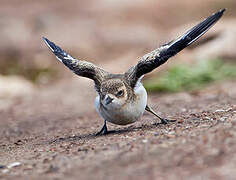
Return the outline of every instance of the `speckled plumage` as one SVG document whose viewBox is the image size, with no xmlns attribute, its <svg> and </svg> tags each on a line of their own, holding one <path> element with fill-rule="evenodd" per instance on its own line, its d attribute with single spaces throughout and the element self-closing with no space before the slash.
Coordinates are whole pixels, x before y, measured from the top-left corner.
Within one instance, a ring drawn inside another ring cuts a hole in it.
<svg viewBox="0 0 236 180">
<path fill-rule="evenodd" d="M 138 120 L 142 115 L 145 110 L 150 112 L 159 118 L 160 118 L 163 123 L 169 122 L 168 121 L 158 116 L 147 104 L 147 93 L 141 82 L 143 75 L 150 72 L 167 61 L 168 59 L 176 54 L 186 47 L 190 45 L 204 34 L 221 18 L 225 10 L 225 8 L 210 16 L 197 25 L 192 28 L 179 38 L 164 45 L 143 56 L 138 63 L 123 74 L 112 74 L 89 62 L 76 59 L 46 38 L 43 38 L 46 44 L 50 49 L 56 55 L 57 59 L 63 63 L 77 75 L 92 79 L 95 83 L 95 88 L 98 95 L 95 101 L 96 109 L 103 118 L 104 120 L 104 125 L 102 129 L 99 133 L 107 133 L 106 121 L 120 125 L 124 125 L 132 123 Z"/>
</svg>

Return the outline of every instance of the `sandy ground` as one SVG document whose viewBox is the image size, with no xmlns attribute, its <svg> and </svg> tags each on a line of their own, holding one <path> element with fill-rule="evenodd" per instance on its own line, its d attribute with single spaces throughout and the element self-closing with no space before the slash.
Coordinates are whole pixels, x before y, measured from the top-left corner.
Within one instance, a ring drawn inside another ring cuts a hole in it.
<svg viewBox="0 0 236 180">
<path fill-rule="evenodd" d="M 177 122 L 166 125 L 159 124 L 159 120 L 146 112 L 140 121 L 125 127 L 108 124 L 108 128 L 117 131 L 108 135 L 96 137 L 94 134 L 100 129 L 103 123 L 101 119 L 95 111 L 93 105 L 93 99 L 95 94 L 86 92 L 79 83 L 64 82 L 60 85 L 64 87 L 68 84 L 68 90 L 58 87 L 58 92 L 48 89 L 43 92 L 38 92 L 29 99 L 19 99 L 7 109 L 1 112 L 0 131 L 0 162 L 3 166 L 0 170 L 0 177 L 4 179 L 234 179 L 236 175 L 236 135 L 235 131 L 236 117 L 236 90 L 235 81 L 231 81 L 220 84 L 216 84 L 197 93 L 156 94 L 149 95 L 149 102 L 154 109 L 159 112 L 162 116 L 177 120 Z M 19 161 L 20 165 L 11 168 L 3 167 Z M 92 84 L 87 84 L 81 81 L 83 88 L 91 88 Z M 81 93 L 86 94 L 81 97 Z"/>
</svg>

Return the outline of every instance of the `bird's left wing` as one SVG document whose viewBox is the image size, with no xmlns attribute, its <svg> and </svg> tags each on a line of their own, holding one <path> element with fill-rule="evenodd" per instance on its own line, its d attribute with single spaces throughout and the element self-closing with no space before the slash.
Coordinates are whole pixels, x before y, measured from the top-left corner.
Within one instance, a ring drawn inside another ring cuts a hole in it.
<svg viewBox="0 0 236 180">
<path fill-rule="evenodd" d="M 197 25 L 192 28 L 179 38 L 166 44 L 155 50 L 143 56 L 136 66 L 131 67 L 125 74 L 125 75 L 129 82 L 132 87 L 134 87 L 139 79 L 145 74 L 150 72 L 167 61 L 169 58 L 175 55 L 179 52 L 186 47 L 190 45 L 194 42 L 209 30 L 222 16 L 225 10 L 226 9 L 223 9 L 210 16 Z"/>
<path fill-rule="evenodd" d="M 55 55 L 57 59 L 65 65 L 76 74 L 80 76 L 86 77 L 91 79 L 94 80 L 94 81 L 96 85 L 100 85 L 101 82 L 106 75 L 109 74 L 109 73 L 102 69 L 89 62 L 80 60 L 74 58 L 69 54 L 56 45 L 52 42 L 47 39 L 48 38 L 43 37 L 43 39 L 46 44 L 49 48 Z"/>
</svg>

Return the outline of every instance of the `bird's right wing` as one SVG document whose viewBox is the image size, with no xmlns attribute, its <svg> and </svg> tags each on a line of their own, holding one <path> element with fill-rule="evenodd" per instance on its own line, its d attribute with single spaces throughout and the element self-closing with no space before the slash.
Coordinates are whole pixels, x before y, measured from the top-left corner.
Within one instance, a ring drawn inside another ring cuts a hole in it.
<svg viewBox="0 0 236 180">
<path fill-rule="evenodd" d="M 65 65 L 76 74 L 80 76 L 86 77 L 91 79 L 94 80 L 94 81 L 96 85 L 100 85 L 101 82 L 106 75 L 109 74 L 109 73 L 102 69 L 89 62 L 80 60 L 74 58 L 69 54 L 56 45 L 52 42 L 47 39 L 48 38 L 43 37 L 43 39 L 46 44 L 49 48 L 55 55 L 57 59 Z"/>
<path fill-rule="evenodd" d="M 225 10 L 224 8 L 216 13 L 210 16 L 192 28 L 179 38 L 166 44 L 155 50 L 147 54 L 142 57 L 138 64 L 130 68 L 125 74 L 130 84 L 130 85 L 134 87 L 139 79 L 145 74 L 150 72 L 167 61 L 169 58 L 175 55 L 186 47 L 190 45 L 194 42 L 209 30 L 222 16 Z"/>
</svg>

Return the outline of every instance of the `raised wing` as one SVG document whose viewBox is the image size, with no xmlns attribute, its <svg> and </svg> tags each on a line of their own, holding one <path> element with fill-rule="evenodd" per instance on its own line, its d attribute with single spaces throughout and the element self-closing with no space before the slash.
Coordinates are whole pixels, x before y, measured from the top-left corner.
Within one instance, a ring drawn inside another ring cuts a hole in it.
<svg viewBox="0 0 236 180">
<path fill-rule="evenodd" d="M 86 77 L 91 79 L 94 80 L 94 81 L 96 85 L 100 85 L 100 84 L 103 79 L 103 78 L 109 73 L 89 62 L 80 60 L 74 58 L 69 54 L 56 45 L 52 42 L 47 39 L 48 38 L 43 37 L 43 39 L 46 44 L 49 48 L 56 56 L 57 59 L 65 65 L 76 74 L 80 76 Z"/>
<path fill-rule="evenodd" d="M 150 72 L 167 61 L 169 58 L 175 55 L 179 52 L 186 47 L 190 45 L 194 42 L 209 30 L 222 16 L 225 10 L 226 9 L 223 9 L 210 16 L 200 23 L 192 28 L 179 38 L 166 44 L 155 50 L 143 56 L 136 66 L 131 67 L 125 74 L 132 87 L 134 87 L 139 78 L 143 75 Z"/>
</svg>

